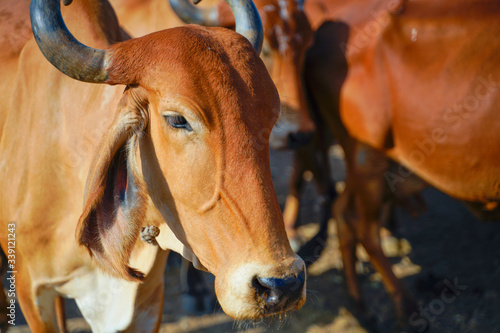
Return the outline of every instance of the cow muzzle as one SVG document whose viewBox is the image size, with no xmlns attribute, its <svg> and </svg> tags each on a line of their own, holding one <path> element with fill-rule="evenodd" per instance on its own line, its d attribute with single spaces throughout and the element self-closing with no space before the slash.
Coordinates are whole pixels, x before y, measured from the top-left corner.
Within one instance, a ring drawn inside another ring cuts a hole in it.
<svg viewBox="0 0 500 333">
<path fill-rule="evenodd" d="M 218 299 L 223 309 L 229 316 L 239 320 L 252 319 L 252 320 L 275 315 L 288 311 L 298 309 L 304 304 L 306 296 L 306 275 L 304 262 L 299 258 L 294 256 L 292 261 L 288 260 L 289 264 L 285 261 L 281 264 L 274 266 L 254 264 L 244 264 L 229 274 L 227 279 L 216 277 L 216 291 Z"/>
</svg>

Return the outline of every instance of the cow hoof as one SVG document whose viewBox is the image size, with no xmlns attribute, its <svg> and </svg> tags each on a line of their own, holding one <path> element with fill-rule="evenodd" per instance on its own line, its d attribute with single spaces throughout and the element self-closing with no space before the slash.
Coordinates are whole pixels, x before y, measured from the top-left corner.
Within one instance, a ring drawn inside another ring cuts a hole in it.
<svg viewBox="0 0 500 333">
<path fill-rule="evenodd" d="M 419 315 L 421 311 L 419 311 L 418 305 L 415 299 L 408 295 L 402 295 L 402 297 L 398 297 L 394 298 L 395 302 L 396 310 L 396 330 L 399 332 L 405 332 L 412 333 L 417 332 L 422 333 L 427 331 L 429 325 L 425 325 L 425 327 L 419 326 L 418 324 L 416 328 L 414 324 L 418 322 L 414 320 L 414 317 Z"/>
<path fill-rule="evenodd" d="M 145 226 L 147 227 L 143 227 L 140 234 L 141 240 L 147 243 L 155 245 L 157 244 L 155 238 L 159 235 L 160 231 L 158 227 L 154 226 Z"/>
</svg>

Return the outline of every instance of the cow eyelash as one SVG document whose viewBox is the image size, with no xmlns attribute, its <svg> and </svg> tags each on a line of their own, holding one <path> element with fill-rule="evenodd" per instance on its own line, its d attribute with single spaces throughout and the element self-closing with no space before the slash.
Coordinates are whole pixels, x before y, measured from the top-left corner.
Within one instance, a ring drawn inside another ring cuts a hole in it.
<svg viewBox="0 0 500 333">
<path fill-rule="evenodd" d="M 188 131 L 192 131 L 192 128 L 188 121 L 182 116 L 180 115 L 168 115 L 164 116 L 168 125 L 173 128 L 180 129 L 184 129 Z"/>
</svg>

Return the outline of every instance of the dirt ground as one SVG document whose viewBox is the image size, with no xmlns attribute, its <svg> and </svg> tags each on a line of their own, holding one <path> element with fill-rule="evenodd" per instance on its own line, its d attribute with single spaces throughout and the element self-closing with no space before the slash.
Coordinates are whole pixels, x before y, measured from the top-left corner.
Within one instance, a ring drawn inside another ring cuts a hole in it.
<svg viewBox="0 0 500 333">
<path fill-rule="evenodd" d="M 421 307 L 414 315 L 412 328 L 416 332 L 478 332 L 500 332 L 500 223 L 487 223 L 476 220 L 462 204 L 434 189 L 423 191 L 428 210 L 416 219 L 399 208 L 396 212 L 398 227 L 395 237 L 388 237 L 383 248 L 391 258 L 396 273 Z M 308 299 L 303 308 L 285 317 L 259 323 L 235 322 L 224 314 L 215 306 L 210 307 L 209 314 L 188 315 L 182 311 L 178 265 L 170 265 L 165 272 L 166 280 L 165 302 L 161 332 L 297 332 L 321 333 L 326 332 L 407 332 L 396 329 L 393 305 L 377 274 L 369 264 L 365 254 L 360 250 L 359 255 L 363 260 L 358 266 L 368 314 L 363 315 L 356 311 L 346 292 L 336 232 L 335 221 L 330 221 L 328 245 L 322 256 L 308 271 Z M 313 186 L 309 184 L 303 195 L 303 206 L 301 212 L 301 234 L 309 237 L 315 232 L 319 218 L 319 208 Z M 279 201 L 284 203 L 291 166 L 291 152 L 272 152 L 272 170 Z M 82 318 L 73 302 L 67 302 L 69 332 L 91 332 Z M 338 150 L 332 148 L 336 179 L 342 179 L 342 164 L 338 157 Z M 22 318 L 17 318 L 17 324 L 10 332 L 30 332 Z"/>
</svg>

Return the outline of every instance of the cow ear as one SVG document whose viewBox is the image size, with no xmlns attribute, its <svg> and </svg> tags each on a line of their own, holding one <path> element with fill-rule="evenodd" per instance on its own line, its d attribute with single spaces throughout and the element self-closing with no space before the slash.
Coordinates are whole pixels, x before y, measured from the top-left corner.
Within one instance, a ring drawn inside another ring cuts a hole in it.
<svg viewBox="0 0 500 333">
<path fill-rule="evenodd" d="M 130 267 L 129 262 L 131 253 L 140 231 L 145 216 L 145 187 L 137 170 L 135 158 L 138 137 L 147 124 L 147 100 L 145 92 L 138 88 L 126 89 L 119 105 L 117 117 L 112 126 L 101 142 L 91 165 L 85 192 L 84 209 L 78 223 L 76 234 L 79 244 L 85 246 L 96 264 L 103 270 L 115 276 L 134 281 L 139 281 L 144 278 L 144 274 Z"/>
</svg>

